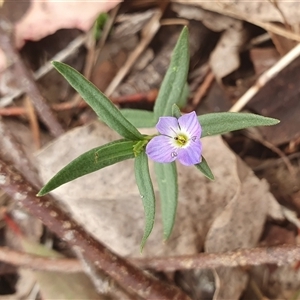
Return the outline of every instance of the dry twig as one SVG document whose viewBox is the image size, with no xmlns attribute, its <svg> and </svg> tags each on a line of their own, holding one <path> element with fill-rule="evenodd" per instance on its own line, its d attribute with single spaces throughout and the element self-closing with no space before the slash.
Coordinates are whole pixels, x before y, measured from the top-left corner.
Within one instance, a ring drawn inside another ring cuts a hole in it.
<svg viewBox="0 0 300 300">
<path fill-rule="evenodd" d="M 96 50 L 96 41 L 94 37 L 93 27 L 86 35 L 86 46 L 88 50 L 87 57 L 86 55 L 86 60 L 83 72 L 83 76 L 88 79 L 90 79 L 93 69 L 93 68 L 100 53 L 105 43 L 111 29 L 114 23 L 117 13 L 119 9 L 120 5 L 118 5 L 112 10 L 111 14 L 111 18 L 107 21 L 103 30 L 103 33 L 99 42 L 99 46 Z M 76 93 L 70 102 L 71 102 L 73 107 L 77 106 L 80 102 L 81 102 L 82 98 L 80 94 Z"/>
<path fill-rule="evenodd" d="M 257 265 L 268 264 L 283 265 L 295 262 L 300 261 L 300 248 L 296 245 L 283 245 L 274 247 L 263 247 L 248 249 L 241 249 L 224 253 L 201 253 L 196 255 L 192 255 L 171 257 L 137 258 L 128 259 L 131 263 L 142 268 L 153 269 L 159 271 L 169 271 L 212 268 L 223 267 L 252 266 Z M 4 247 L 0 247 L 0 261 L 8 263 L 16 266 L 30 268 L 36 270 L 54 271 L 63 272 L 78 272 L 83 271 L 83 267 L 78 259 L 56 258 L 48 258 L 20 252 L 9 249 Z"/>
<path fill-rule="evenodd" d="M 239 112 L 253 97 L 264 85 L 274 77 L 283 69 L 288 65 L 300 55 L 300 44 L 298 44 L 284 56 L 273 66 L 268 70 L 261 75 L 256 82 L 230 109 L 231 112 Z"/>
<path fill-rule="evenodd" d="M 0 247 L 0 261 L 8 263 L 18 267 L 29 268 L 35 270 L 45 271 L 62 272 L 71 273 L 82 272 L 83 268 L 81 263 L 78 259 L 58 258 L 52 258 L 40 256 L 35 255 L 17 251 L 4 247 Z"/>
<path fill-rule="evenodd" d="M 153 16 L 142 31 L 142 38 L 139 44 L 136 48 L 129 56 L 123 67 L 120 69 L 115 77 L 107 88 L 105 92 L 105 93 L 108 97 L 112 94 L 123 79 L 129 71 L 141 54 L 149 44 L 157 32 L 160 27 L 160 23 L 159 21 L 162 15 L 162 11 L 160 10 L 156 12 L 155 12 Z"/>
<path fill-rule="evenodd" d="M 260 143 L 278 155 L 282 160 L 286 167 L 289 171 L 292 176 L 295 176 L 296 174 L 294 169 L 290 161 L 284 152 L 274 145 L 261 137 L 257 134 L 250 130 L 246 130 L 245 133 L 245 135 L 249 138 L 254 140 Z"/>
<path fill-rule="evenodd" d="M 25 107 L 27 114 L 31 130 L 36 149 L 39 149 L 40 147 L 40 133 L 38 121 L 34 108 L 30 99 L 26 96 L 24 100 L 25 104 Z"/>
<path fill-rule="evenodd" d="M 194 96 L 192 104 L 195 109 L 199 104 L 201 100 L 205 95 L 212 84 L 215 78 L 213 72 L 209 70 L 204 80 L 197 90 Z"/>
<path fill-rule="evenodd" d="M 300 247 L 293 245 L 283 245 L 283 246 L 260 248 L 246 249 L 242 249 L 230 252 L 222 253 L 204 253 L 196 255 L 189 255 L 177 257 L 166 257 L 143 259 L 139 259 L 131 260 L 138 266 L 145 268 L 152 268 L 158 271 L 169 271 L 182 270 L 199 269 L 223 267 L 235 267 L 252 266 L 265 264 L 286 265 L 300 260 Z"/>
<path fill-rule="evenodd" d="M 187 26 L 189 25 L 189 21 L 185 19 L 175 18 L 169 18 L 167 19 L 163 19 L 160 21 L 160 25 L 163 26 L 178 25 Z"/>
<path fill-rule="evenodd" d="M 144 93 L 138 93 L 130 95 L 125 95 L 114 98 L 111 98 L 111 101 L 116 104 L 134 103 L 138 103 L 144 101 L 149 103 L 153 103 L 157 97 L 158 91 L 157 89 L 153 89 L 148 92 Z M 81 101 L 77 103 L 72 99 L 71 101 L 62 103 L 54 104 L 50 107 L 55 111 L 61 111 L 70 110 L 76 108 L 84 108 L 88 106 L 86 102 L 82 101 Z M 0 116 L 16 116 L 25 115 L 27 110 L 23 107 L 7 107 L 5 108 L 0 108 Z"/>
<path fill-rule="evenodd" d="M 283 161 L 283 158 L 280 157 L 280 158 L 275 159 L 271 161 L 265 161 L 259 165 L 252 168 L 253 171 L 256 172 L 260 171 L 280 165 Z M 286 156 L 289 160 L 295 159 L 299 159 L 300 157 L 300 152 L 296 152 Z"/>
</svg>

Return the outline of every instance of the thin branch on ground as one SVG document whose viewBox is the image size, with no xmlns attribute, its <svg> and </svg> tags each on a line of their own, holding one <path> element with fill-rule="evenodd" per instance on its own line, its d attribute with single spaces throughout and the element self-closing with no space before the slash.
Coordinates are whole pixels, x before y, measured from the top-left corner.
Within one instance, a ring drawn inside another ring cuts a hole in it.
<svg viewBox="0 0 300 300">
<path fill-rule="evenodd" d="M 34 216 L 38 218 L 53 232 L 60 238 L 66 241 L 70 247 L 74 247 L 84 255 L 86 259 L 102 270 L 125 289 L 127 289 L 145 299 L 166 299 L 186 300 L 190 298 L 176 287 L 165 283 L 149 275 L 119 256 L 112 252 L 101 243 L 87 233 L 78 223 L 73 220 L 49 197 L 45 196 L 41 198 L 36 197 L 37 192 L 24 178 L 5 163 L 0 160 L 0 188 L 17 201 L 19 206 L 25 209 Z"/>
<path fill-rule="evenodd" d="M 209 70 L 202 83 L 197 90 L 194 96 L 192 103 L 193 108 L 196 108 L 199 104 L 203 98 L 206 94 L 208 90 L 211 86 L 215 78 L 215 77 L 212 71 L 210 70 Z"/>
<path fill-rule="evenodd" d="M 119 9 L 120 5 L 118 5 L 111 11 L 111 16 L 105 24 L 105 26 L 103 30 L 103 32 L 100 39 L 98 48 L 96 50 L 96 41 L 94 35 L 94 31 L 92 27 L 88 33 L 86 33 L 86 38 L 85 42 L 88 52 L 86 56 L 86 59 L 84 69 L 82 73 L 85 78 L 90 79 L 93 69 L 93 68 L 100 53 L 106 41 L 110 31 L 114 23 L 117 13 Z M 75 108 L 82 100 L 82 98 L 80 94 L 76 93 L 72 98 L 70 102 Z"/>
<path fill-rule="evenodd" d="M 98 46 L 94 54 L 95 54 L 93 57 L 93 63 L 92 65 L 94 66 L 98 57 L 99 57 L 100 53 L 102 50 L 104 46 L 110 32 L 113 26 L 119 10 L 120 6 L 120 4 L 113 9 L 112 10 L 110 14 L 110 17 L 105 24 Z"/>
<path fill-rule="evenodd" d="M 0 261 L 19 267 L 25 268 L 29 268 L 33 270 L 60 272 L 73 273 L 79 272 L 83 272 L 83 267 L 81 263 L 78 259 L 56 258 L 44 257 L 26 253 L 17 251 L 4 247 L 0 247 Z"/>
<path fill-rule="evenodd" d="M 137 258 L 129 258 L 130 263 L 145 269 L 152 269 L 158 271 L 170 271 L 213 268 L 222 267 L 236 267 L 253 266 L 267 264 L 272 264 L 281 266 L 300 261 L 300 247 L 296 245 L 283 245 L 271 247 L 261 247 L 249 249 L 241 249 L 229 252 L 221 253 L 203 253 L 192 255 L 169 257 Z M 58 258 L 48 258 L 20 252 L 4 247 L 0 247 L 0 261 L 21 267 L 30 268 L 34 270 L 38 270 L 64 272 L 70 273 L 83 271 L 83 267 L 78 259 Z"/>
<path fill-rule="evenodd" d="M 182 270 L 199 269 L 223 267 L 232 267 L 255 266 L 265 264 L 286 265 L 300 260 L 300 247 L 296 245 L 284 245 L 282 246 L 246 249 L 242 249 L 230 252 L 222 253 L 203 253 L 196 255 L 189 255 L 177 257 L 167 257 L 140 259 L 131 260 L 135 265 L 145 268 L 154 269 L 158 271 L 171 271 Z"/>
<path fill-rule="evenodd" d="M 113 98 L 111 98 L 111 101 L 116 104 L 137 103 L 144 101 L 149 103 L 153 103 L 157 97 L 158 91 L 157 89 L 153 89 L 148 92 L 129 95 L 125 95 Z M 51 108 L 55 111 L 63 111 L 72 109 L 77 108 L 84 108 L 88 106 L 86 102 L 82 101 L 75 103 L 73 99 L 70 101 L 51 105 Z M 7 107 L 5 108 L 0 108 L 0 116 L 15 116 L 26 115 L 26 109 L 23 107 Z"/>
<path fill-rule="evenodd" d="M 38 88 L 32 74 L 25 65 L 21 58 L 19 54 L 16 50 L 13 44 L 12 32 L 13 32 L 12 26 L 9 22 L 4 19 L 0 19 L 0 46 L 11 62 L 15 64 L 15 77 L 19 78 L 19 82 L 26 93 L 30 98 L 37 112 L 39 117 L 43 123 L 47 126 L 52 135 L 56 137 L 64 133 L 64 131 L 62 127 L 58 121 L 45 101 Z"/>
<path fill-rule="evenodd" d="M 300 54 L 300 44 L 298 44 L 284 56 L 268 70 L 261 75 L 256 82 L 230 109 L 231 112 L 239 112 L 258 92 L 265 85 L 282 70 L 298 57 Z"/>
<path fill-rule="evenodd" d="M 40 149 L 41 145 L 40 138 L 40 130 L 37 117 L 32 103 L 28 97 L 27 95 L 24 100 L 25 107 L 27 114 L 31 131 L 35 145 L 36 150 Z"/>
<path fill-rule="evenodd" d="M 282 160 L 288 170 L 290 174 L 290 175 L 295 176 L 296 174 L 296 173 L 290 161 L 284 152 L 279 148 L 274 145 L 268 141 L 259 136 L 260 135 L 253 132 L 250 130 L 245 130 L 245 135 L 249 138 L 253 140 L 258 142 L 278 155 Z"/>
<path fill-rule="evenodd" d="M 165 26 L 176 25 L 188 26 L 189 25 L 189 21 L 185 19 L 177 18 L 165 18 L 160 21 L 161 26 Z"/>
<path fill-rule="evenodd" d="M 127 74 L 137 60 L 149 44 L 159 29 L 160 27 L 160 21 L 162 14 L 162 10 L 157 10 L 152 17 L 145 27 L 142 31 L 142 38 L 139 44 L 135 49 L 129 56 L 124 65 L 120 69 L 105 91 L 105 96 L 106 94 L 109 98 Z"/>
<path fill-rule="evenodd" d="M 282 158 L 278 158 L 276 159 L 272 159 L 270 162 L 269 160 L 265 161 L 259 165 L 252 168 L 253 171 L 256 172 L 260 171 L 280 165 L 283 161 L 283 159 Z M 297 153 L 293 153 L 286 156 L 289 160 L 298 159 L 300 158 L 300 152 L 295 152 Z"/>
</svg>

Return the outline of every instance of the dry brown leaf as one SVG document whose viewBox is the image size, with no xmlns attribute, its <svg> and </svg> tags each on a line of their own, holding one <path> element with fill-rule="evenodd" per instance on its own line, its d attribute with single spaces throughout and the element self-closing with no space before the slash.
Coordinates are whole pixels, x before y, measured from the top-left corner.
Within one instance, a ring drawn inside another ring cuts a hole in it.
<svg viewBox="0 0 300 300">
<path fill-rule="evenodd" d="M 228 268 L 222 267 L 217 269 L 214 273 L 216 282 L 218 283 L 216 286 L 216 290 L 214 295 L 213 300 L 221 300 L 221 299 L 225 300 L 229 299 L 232 300 L 236 300 L 240 299 L 240 297 L 246 286 L 247 285 L 248 277 L 247 273 L 243 270 L 238 268 Z"/>
<path fill-rule="evenodd" d="M 36 271 L 31 271 L 34 275 L 39 286 L 40 292 L 44 299 L 71 299 L 69 300 L 78 299 L 104 299 L 96 292 L 95 288 L 90 280 L 87 275 L 82 272 L 75 273 L 71 274 L 62 273 L 58 272 Z M 54 258 L 63 257 L 63 255 L 49 248 L 44 245 L 33 242 L 32 241 L 22 237 L 21 241 L 23 249 L 26 253 L 29 253 L 45 257 Z"/>
<path fill-rule="evenodd" d="M 245 45 L 248 39 L 247 31 L 244 28 L 243 22 L 220 14 L 205 10 L 200 7 L 189 6 L 187 5 L 182 5 L 174 3 L 173 8 L 177 13 L 181 17 L 198 20 L 202 22 L 207 27 L 212 30 L 217 32 L 224 31 L 217 45 L 211 54 L 209 62 L 212 70 L 216 78 L 219 80 L 237 69 L 240 65 L 240 56 L 239 58 L 240 51 Z"/>
<path fill-rule="evenodd" d="M 246 167 L 244 163 L 237 159 L 235 179 L 237 179 L 236 186 L 236 193 L 232 199 L 227 205 L 222 212 L 214 221 L 207 235 L 205 243 L 205 248 L 207 252 L 224 252 L 240 248 L 249 248 L 253 247 L 257 244 L 262 233 L 265 221 L 268 215 L 272 216 L 273 218 L 278 219 L 282 217 L 281 211 L 278 203 L 274 201 L 272 196 L 268 192 L 268 185 L 265 180 L 260 181 L 257 177 L 255 177 L 250 169 Z M 218 268 L 216 272 L 219 279 L 219 285 L 214 299 L 238 299 L 246 286 L 248 278 L 247 273 L 241 269 L 237 268 Z"/>
<path fill-rule="evenodd" d="M 243 16 L 249 16 L 249 18 L 253 18 L 255 15 L 255 18 L 261 21 L 274 22 L 279 22 L 284 23 L 283 15 L 290 25 L 299 24 L 300 16 L 300 2 L 296 1 L 276 0 L 278 8 L 269 0 L 255 1 L 233 0 L 218 0 L 206 1 L 184 0 L 172 0 L 173 2 L 177 2 L 201 7 L 205 9 L 225 14 L 226 16 L 229 12 L 233 12 L 238 15 Z"/>
<path fill-rule="evenodd" d="M 241 0 L 219 1 L 220 0 L 206 1 L 180 0 L 173 0 L 173 2 L 178 2 L 193 6 L 199 6 L 207 10 L 215 12 L 219 14 L 231 17 L 235 19 L 246 21 L 262 28 L 269 32 L 278 51 L 282 54 L 287 53 L 294 45 L 295 41 L 300 42 L 299 27 L 299 16 L 300 12 L 299 8 L 300 4 L 297 2 L 288 2 L 284 0 L 245 1 Z M 281 23 L 283 24 L 277 24 L 274 22 Z"/>
<path fill-rule="evenodd" d="M 246 30 L 244 29 L 244 25 L 242 21 L 235 20 L 234 24 L 231 25 L 222 35 L 215 49 L 211 53 L 209 62 L 212 70 L 216 78 L 220 80 L 234 71 L 240 66 L 240 59 L 239 55 L 245 44 L 248 39 L 248 35 Z"/>
<path fill-rule="evenodd" d="M 59 29 L 64 28 L 77 28 L 84 31 L 89 30 L 97 16 L 102 12 L 107 12 L 123 0 L 107 1 L 98 1 L 94 2 L 86 1 L 56 1 L 46 0 L 42 1 L 36 0 L 32 0 L 30 8 L 26 12 L 24 16 L 15 24 L 15 41 L 18 48 L 22 47 L 26 40 L 33 40 L 35 41 L 54 33 Z M 0 50 L 0 71 L 4 69 L 6 65 L 4 55 Z"/>
<path fill-rule="evenodd" d="M 21 20 L 16 25 L 16 42 L 19 47 L 27 40 L 38 40 L 57 31 L 58 29 L 65 28 L 77 28 L 84 31 L 89 30 L 99 13 L 108 11 L 117 5 L 122 0 L 93 2 L 85 1 L 76 2 L 72 1 L 57 1 L 55 2 L 47 0 L 42 2 L 38 1 L 32 1 L 31 6 Z"/>
<path fill-rule="evenodd" d="M 279 60 L 280 56 L 278 52 L 273 47 L 259 48 L 258 47 L 250 50 L 249 52 L 251 60 L 252 61 L 255 72 L 256 75 L 260 75 L 264 72 L 270 68 Z"/>
<path fill-rule="evenodd" d="M 182 28 L 177 26 L 163 26 L 160 30 L 157 35 L 158 44 L 161 44 L 160 49 L 155 53 L 155 57 L 152 60 L 150 55 L 150 60 L 147 66 L 144 63 L 144 69 L 139 70 L 133 69 L 128 76 L 117 89 L 113 94 L 114 98 L 122 95 L 139 93 L 148 91 L 159 87 L 170 62 L 170 57 L 180 34 Z M 190 54 L 191 58 L 200 49 L 207 32 L 207 28 L 198 24 L 192 23 L 189 26 Z M 147 60 L 146 54 L 147 54 L 146 50 L 140 58 Z M 137 61 L 135 66 L 141 62 Z"/>
<path fill-rule="evenodd" d="M 300 281 L 300 268 L 295 268 L 295 264 L 277 267 L 266 265 L 252 267 L 251 274 L 252 280 L 254 280 L 261 290 L 265 296 L 269 299 L 299 299 Z"/>
<path fill-rule="evenodd" d="M 219 32 L 227 29 L 231 26 L 235 24 L 236 20 L 230 17 L 209 11 L 205 10 L 200 7 L 186 5 L 175 3 L 173 3 L 172 8 L 180 17 L 184 18 L 197 20 L 202 22 L 205 26 L 213 31 Z"/>
<path fill-rule="evenodd" d="M 133 160 L 128 160 L 80 178 L 57 189 L 53 193 L 70 211 L 75 219 L 85 226 L 87 230 L 119 254 L 127 256 L 139 256 L 139 244 L 142 236 L 144 224 L 144 215 L 139 193 L 135 183 L 133 172 Z M 223 211 L 237 193 L 237 172 L 234 167 L 236 163 L 236 157 L 225 145 L 220 137 L 203 138 L 204 154 L 216 177 L 214 182 L 209 181 L 195 168 L 178 165 L 179 183 L 179 202 L 176 222 L 172 236 L 167 243 L 162 244 L 162 225 L 160 219 L 159 204 L 157 208 L 156 224 L 145 248 L 143 255 L 149 256 L 191 254 L 199 252 L 203 247 L 206 235 L 214 221 Z M 77 156 L 88 150 L 118 138 L 119 137 L 103 124 L 98 122 L 75 129 L 62 136 L 40 152 L 37 156 L 38 168 L 45 183 L 59 170 Z M 255 176 L 251 172 L 249 177 L 255 179 L 258 187 L 256 195 L 259 201 L 266 202 L 263 207 L 270 209 L 270 203 L 276 207 L 277 203 Z M 240 243 L 244 245 L 243 239 L 248 240 L 248 224 L 241 223 L 245 232 Z M 158 187 L 154 184 L 155 193 L 158 194 Z M 262 214 L 265 218 L 267 214 L 265 210 Z M 248 193 L 242 188 L 241 193 Z M 151 162 L 150 167 L 152 173 L 153 166 Z M 214 239 L 219 239 L 217 234 Z"/>
<path fill-rule="evenodd" d="M 116 40 L 121 39 L 123 39 L 129 36 L 136 34 L 143 29 L 143 28 L 146 24 L 151 18 L 155 14 L 156 10 L 152 9 L 150 9 L 145 11 L 136 13 L 128 14 L 123 14 L 119 15 L 116 19 L 116 23 L 119 24 L 115 27 L 114 32 L 112 38 Z"/>
<path fill-rule="evenodd" d="M 23 269 L 20 268 L 18 271 L 18 280 L 15 287 L 15 293 L 11 295 L 2 295 L 0 296 L 0 300 L 7 300 L 26 299 L 31 299 L 28 297 L 36 285 L 36 280 L 31 270 Z"/>
</svg>

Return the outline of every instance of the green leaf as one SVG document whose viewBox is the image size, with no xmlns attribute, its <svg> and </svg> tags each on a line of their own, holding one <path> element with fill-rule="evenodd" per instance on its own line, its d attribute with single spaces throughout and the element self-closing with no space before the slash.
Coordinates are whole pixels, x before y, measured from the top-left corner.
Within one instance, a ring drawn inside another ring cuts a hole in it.
<svg viewBox="0 0 300 300">
<path fill-rule="evenodd" d="M 148 162 L 148 158 L 145 152 L 141 152 L 135 159 L 135 175 L 136 181 L 140 194 L 143 203 L 145 215 L 145 228 L 143 237 L 141 243 L 140 248 L 141 253 L 149 236 L 153 228 L 155 216 L 155 196 L 149 170 Z"/>
<path fill-rule="evenodd" d="M 161 116 L 170 116 L 172 112 L 172 105 L 180 102 L 185 84 L 186 84 L 189 65 L 189 46 L 188 31 L 187 27 L 184 27 L 181 33 L 173 52 L 171 59 L 170 65 L 165 76 L 161 85 L 159 93 L 155 103 L 154 110 L 154 114 L 157 120 Z"/>
<path fill-rule="evenodd" d="M 259 115 L 248 113 L 220 112 L 222 113 L 215 113 L 205 114 L 197 117 L 202 128 L 202 133 L 201 137 L 223 134 L 231 131 L 243 129 L 248 127 L 261 126 L 269 126 L 278 124 L 280 121 L 276 119 L 265 117 Z"/>
<path fill-rule="evenodd" d="M 155 163 L 154 165 L 160 194 L 162 213 L 163 228 L 164 234 L 164 239 L 167 240 L 171 235 L 175 220 L 177 205 L 178 195 L 177 171 L 175 162 L 170 163 L 166 164 Z"/>
<path fill-rule="evenodd" d="M 145 148 L 147 144 L 150 141 L 147 139 L 139 141 L 134 145 L 133 150 L 135 157 L 137 157 L 140 153 L 145 151 Z"/>
<path fill-rule="evenodd" d="M 184 108 L 186 106 L 188 98 L 190 93 L 190 89 L 188 83 L 186 82 L 182 91 L 181 96 L 179 100 L 176 104 L 181 108 Z"/>
<path fill-rule="evenodd" d="M 77 71 L 71 67 L 65 64 L 60 62 L 55 61 L 51 62 L 58 72 L 62 74 L 69 83 L 82 97 L 91 107 L 96 113 L 100 119 L 104 122 L 111 128 L 117 132 L 125 138 L 132 140 L 139 140 L 144 138 L 139 131 L 126 119 L 123 116 L 120 112 L 106 96 L 94 85 L 89 81 L 82 75 Z"/>
<path fill-rule="evenodd" d="M 179 108 L 176 104 L 173 104 L 172 107 L 172 116 L 178 119 L 180 116 L 181 118 L 181 112 Z"/>
<path fill-rule="evenodd" d="M 124 117 L 130 121 L 135 127 L 140 128 L 152 128 L 156 126 L 157 120 L 154 116 L 154 113 L 149 111 L 144 110 L 132 109 L 121 109 L 120 111 Z"/>
<path fill-rule="evenodd" d="M 81 155 L 75 159 L 62 169 L 42 188 L 38 194 L 38 196 L 42 196 L 48 193 L 58 187 L 64 184 L 77 178 L 96 171 L 105 167 L 127 159 L 134 158 L 133 146 L 137 142 L 125 140 L 118 140 L 90 150 Z"/>
<path fill-rule="evenodd" d="M 105 25 L 109 19 L 109 15 L 106 13 L 101 13 L 97 18 L 94 24 L 93 29 L 93 36 L 96 41 L 98 41 L 100 38 L 103 32 Z"/>
<path fill-rule="evenodd" d="M 213 180 L 214 180 L 214 176 L 204 157 L 202 155 L 202 159 L 201 163 L 195 165 L 195 167 L 203 173 L 208 179 Z"/>
</svg>

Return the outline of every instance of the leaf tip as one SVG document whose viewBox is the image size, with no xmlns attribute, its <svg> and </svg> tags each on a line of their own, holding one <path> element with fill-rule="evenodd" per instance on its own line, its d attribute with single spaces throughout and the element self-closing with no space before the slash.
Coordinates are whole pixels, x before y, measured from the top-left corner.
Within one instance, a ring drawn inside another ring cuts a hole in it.
<svg viewBox="0 0 300 300">
<path fill-rule="evenodd" d="M 208 177 L 207 177 L 209 180 L 214 181 L 215 179 L 214 175 L 212 174 Z"/>
<path fill-rule="evenodd" d="M 144 253 L 143 252 L 143 248 L 144 249 L 146 243 L 146 239 L 143 238 L 140 245 L 140 254 Z"/>
<path fill-rule="evenodd" d="M 265 117 L 263 118 L 266 119 L 267 123 L 260 126 L 271 126 L 276 125 L 280 123 L 280 120 L 275 118 Z"/>
<path fill-rule="evenodd" d="M 36 195 L 37 197 L 41 197 L 46 195 L 47 194 L 53 190 L 50 188 L 49 189 L 48 183 L 43 187 L 42 187 L 38 193 Z"/>
<path fill-rule="evenodd" d="M 36 195 L 37 197 L 41 197 L 47 194 L 47 192 L 44 192 L 43 187 Z"/>
<path fill-rule="evenodd" d="M 56 65 L 60 62 L 56 61 L 51 61 L 51 63 L 55 68 L 56 66 Z"/>
<path fill-rule="evenodd" d="M 166 243 L 169 239 L 172 232 L 172 230 L 169 232 L 164 232 L 163 235 L 163 242 Z"/>
<path fill-rule="evenodd" d="M 185 25 L 182 30 L 182 33 L 188 33 L 188 27 L 189 26 Z"/>
</svg>

